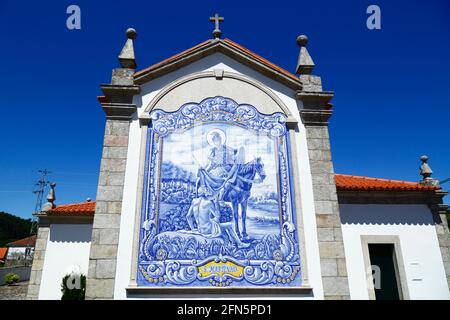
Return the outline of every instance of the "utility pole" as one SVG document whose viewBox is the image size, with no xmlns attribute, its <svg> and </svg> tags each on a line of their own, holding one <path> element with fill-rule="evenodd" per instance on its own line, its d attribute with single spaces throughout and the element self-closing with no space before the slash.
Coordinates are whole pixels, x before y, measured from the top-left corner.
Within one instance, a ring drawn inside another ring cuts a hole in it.
<svg viewBox="0 0 450 320">
<path fill-rule="evenodd" d="M 40 179 L 36 182 L 34 191 L 33 192 L 37 196 L 36 200 L 35 207 L 33 214 L 32 222 L 30 231 L 30 235 L 34 235 L 37 234 L 37 220 L 36 215 L 40 213 L 42 209 L 42 205 L 44 192 L 46 187 L 49 185 L 49 181 L 47 179 L 47 174 L 48 176 L 51 172 L 46 169 L 42 169 L 44 170 L 37 170 L 40 175 Z"/>
</svg>

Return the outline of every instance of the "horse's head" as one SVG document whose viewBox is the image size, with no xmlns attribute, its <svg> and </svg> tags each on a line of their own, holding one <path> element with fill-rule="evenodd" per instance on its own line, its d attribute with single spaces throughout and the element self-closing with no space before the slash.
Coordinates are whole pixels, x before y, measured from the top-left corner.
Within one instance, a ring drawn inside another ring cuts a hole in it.
<svg viewBox="0 0 450 320">
<path fill-rule="evenodd" d="M 261 157 L 257 157 L 255 160 L 255 168 L 262 181 L 263 180 L 266 178 L 266 174 L 264 170 L 264 165 L 261 159 Z"/>
</svg>

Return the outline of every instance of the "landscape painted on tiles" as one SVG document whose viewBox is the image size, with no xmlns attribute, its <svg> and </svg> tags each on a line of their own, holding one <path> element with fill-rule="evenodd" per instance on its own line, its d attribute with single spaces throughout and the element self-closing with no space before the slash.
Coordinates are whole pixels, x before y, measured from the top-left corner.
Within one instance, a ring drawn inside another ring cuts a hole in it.
<svg viewBox="0 0 450 320">
<path fill-rule="evenodd" d="M 170 287 L 224 287 L 297 286 L 301 285 L 300 259 L 295 211 L 293 203 L 286 124 L 286 116 L 281 113 L 266 115 L 259 113 L 254 106 L 238 104 L 230 99 L 222 97 L 212 97 L 197 103 L 187 103 L 171 114 L 157 109 L 151 113 L 151 124 L 148 131 L 137 278 L 137 286 Z"/>
</svg>

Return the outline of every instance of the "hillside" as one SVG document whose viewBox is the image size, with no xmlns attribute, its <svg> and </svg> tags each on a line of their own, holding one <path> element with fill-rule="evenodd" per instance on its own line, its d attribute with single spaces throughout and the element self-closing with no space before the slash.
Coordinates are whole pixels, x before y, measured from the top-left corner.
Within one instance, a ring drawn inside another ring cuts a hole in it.
<svg viewBox="0 0 450 320">
<path fill-rule="evenodd" d="M 0 247 L 3 247 L 7 243 L 20 239 L 24 238 L 29 236 L 31 225 L 31 219 L 24 219 L 10 214 L 5 212 L 0 212 Z"/>
</svg>

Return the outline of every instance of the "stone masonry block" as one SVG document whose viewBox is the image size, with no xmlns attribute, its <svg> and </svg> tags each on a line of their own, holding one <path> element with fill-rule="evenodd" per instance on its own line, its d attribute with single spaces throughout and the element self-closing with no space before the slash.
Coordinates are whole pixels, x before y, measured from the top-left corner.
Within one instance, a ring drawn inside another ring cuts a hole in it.
<svg viewBox="0 0 450 320">
<path fill-rule="evenodd" d="M 27 296 L 30 297 L 35 297 L 37 298 L 39 294 L 39 290 L 40 286 L 38 285 L 29 285 L 28 287 Z"/>
<path fill-rule="evenodd" d="M 444 261 L 450 261 L 450 247 L 440 247 L 441 253 L 443 260 Z"/>
<path fill-rule="evenodd" d="M 317 201 L 337 201 L 337 194 L 336 189 L 334 185 L 319 185 L 321 186 L 316 186 L 313 188 L 314 196 Z"/>
<path fill-rule="evenodd" d="M 321 259 L 321 270 L 322 276 L 330 276 L 334 277 L 338 275 L 338 272 L 336 259 Z"/>
<path fill-rule="evenodd" d="M 326 140 L 321 138 L 313 138 L 315 139 L 310 138 L 312 139 L 307 139 L 307 143 L 309 151 L 310 150 L 327 150 L 326 147 Z"/>
<path fill-rule="evenodd" d="M 317 227 L 332 227 L 339 226 L 340 224 L 340 220 L 338 215 L 336 214 L 318 214 L 317 213 L 316 218 Z"/>
<path fill-rule="evenodd" d="M 45 254 L 45 250 L 35 250 L 33 257 L 33 258 L 37 260 L 41 260 L 44 259 Z"/>
<path fill-rule="evenodd" d="M 344 259 L 338 258 L 340 259 L 336 259 L 337 263 L 338 275 L 343 277 L 347 277 L 347 273 L 346 260 Z"/>
<path fill-rule="evenodd" d="M 91 249 L 90 256 L 91 259 L 111 259 L 116 258 L 117 254 L 117 245 L 91 245 Z"/>
<path fill-rule="evenodd" d="M 92 278 L 87 280 L 86 285 L 86 298 L 88 299 L 92 298 L 111 299 L 113 298 L 114 284 L 114 279 L 92 279 Z"/>
<path fill-rule="evenodd" d="M 120 217 L 122 216 L 115 214 L 97 214 L 99 215 L 95 215 L 94 219 L 93 228 L 96 229 L 118 229 L 120 226 Z"/>
<path fill-rule="evenodd" d="M 122 200 L 123 192 L 123 187 L 121 186 L 99 186 L 98 188 L 97 195 L 97 199 L 100 201 L 120 201 Z"/>
<path fill-rule="evenodd" d="M 114 279 L 115 277 L 116 266 L 116 262 L 115 258 L 110 260 L 97 260 L 96 271 L 96 278 L 101 279 Z"/>
<path fill-rule="evenodd" d="M 450 275 L 450 261 L 444 261 L 443 264 L 444 262 L 444 266 L 446 275 Z"/>
<path fill-rule="evenodd" d="M 91 244 L 99 244 L 100 240 L 100 230 L 102 229 L 93 229 L 92 232 L 91 240 Z"/>
<path fill-rule="evenodd" d="M 438 237 L 439 245 L 445 247 L 450 247 L 450 238 L 449 234 L 439 234 L 437 235 Z"/>
<path fill-rule="evenodd" d="M 319 249 L 320 257 L 323 258 L 345 258 L 344 247 L 342 242 L 319 242 Z"/>
<path fill-rule="evenodd" d="M 127 120 L 122 121 L 116 120 L 107 120 L 105 128 L 105 135 L 113 135 L 124 136 L 128 135 L 129 131 L 129 121 Z"/>
<path fill-rule="evenodd" d="M 108 175 L 108 184 L 112 186 L 123 186 L 124 184 L 124 180 L 125 176 L 124 173 L 120 172 L 110 172 Z"/>
<path fill-rule="evenodd" d="M 333 214 L 333 209 L 332 202 L 328 201 L 315 201 L 315 209 L 317 214 Z"/>
<path fill-rule="evenodd" d="M 127 147 L 104 147 L 102 156 L 103 158 L 118 159 L 125 159 L 127 155 Z"/>
<path fill-rule="evenodd" d="M 95 275 L 96 269 L 97 260 L 89 260 L 88 273 L 88 278 L 93 278 L 93 275 Z"/>
<path fill-rule="evenodd" d="M 120 214 L 122 209 L 122 202 L 120 201 L 116 201 L 112 202 L 108 202 L 107 208 L 108 212 L 108 213 L 113 214 Z"/>
<path fill-rule="evenodd" d="M 334 238 L 335 241 L 339 241 L 342 242 L 343 240 L 342 233 L 342 229 L 340 228 L 333 228 Z"/>
<path fill-rule="evenodd" d="M 95 212 L 96 214 L 100 214 L 107 213 L 107 205 L 108 203 L 104 201 L 100 201 L 97 199 L 95 208 Z"/>
<path fill-rule="evenodd" d="M 324 291 L 327 296 L 334 296 L 341 295 L 346 296 L 344 295 L 349 295 L 349 290 L 347 277 L 323 277 L 323 281 Z"/>
<path fill-rule="evenodd" d="M 101 229 L 99 230 L 100 234 L 99 244 L 118 244 L 119 240 L 119 229 Z"/>
<path fill-rule="evenodd" d="M 327 173 L 319 173 L 321 174 L 316 174 L 312 176 L 313 183 L 316 187 L 326 185 L 330 185 L 334 186 L 335 184 L 334 175 Z"/>
<path fill-rule="evenodd" d="M 306 135 L 307 139 L 329 139 L 329 132 L 327 127 L 325 126 L 307 126 Z"/>
<path fill-rule="evenodd" d="M 30 284 L 37 284 L 35 283 L 36 281 L 36 273 L 39 271 L 33 270 L 30 272 L 29 283 Z"/>
<path fill-rule="evenodd" d="M 35 250 L 43 251 L 42 250 L 46 251 L 44 250 L 46 250 L 47 242 L 47 238 L 43 239 L 42 238 L 38 238 L 36 239 Z"/>
<path fill-rule="evenodd" d="M 41 270 L 43 269 L 43 265 L 44 261 L 43 259 L 34 259 L 33 261 L 32 270 Z"/>
<path fill-rule="evenodd" d="M 334 233 L 333 228 L 317 228 L 318 240 L 320 242 L 330 241 L 334 241 Z"/>
<path fill-rule="evenodd" d="M 113 172 L 124 172 L 126 167 L 126 160 L 124 159 L 102 159 L 101 162 L 101 173 L 106 172 L 104 171 Z"/>
<path fill-rule="evenodd" d="M 107 147 L 127 147 L 128 145 L 128 136 L 120 136 L 112 135 L 108 135 L 104 137 L 104 146 Z"/>
</svg>

